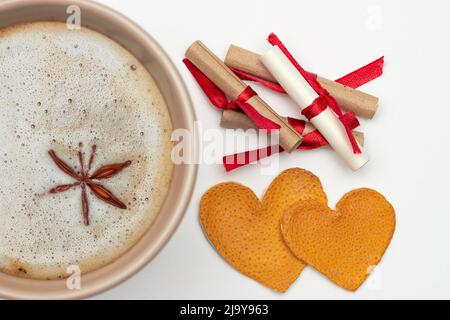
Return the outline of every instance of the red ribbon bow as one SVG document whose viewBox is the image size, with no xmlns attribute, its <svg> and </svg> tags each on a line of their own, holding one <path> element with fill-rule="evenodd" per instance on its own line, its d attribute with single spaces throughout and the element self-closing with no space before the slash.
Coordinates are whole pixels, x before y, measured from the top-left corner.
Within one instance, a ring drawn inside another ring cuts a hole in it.
<svg viewBox="0 0 450 320">
<path fill-rule="evenodd" d="M 263 116 L 251 105 L 247 101 L 258 94 L 248 85 L 243 92 L 234 100 L 228 101 L 226 96 L 223 91 L 219 88 L 200 70 L 188 59 L 184 59 L 183 61 L 188 69 L 194 77 L 208 98 L 215 107 L 222 109 L 242 110 L 260 129 L 269 131 L 278 130 L 281 128 L 279 124 Z"/>
<path fill-rule="evenodd" d="M 306 80 L 316 92 L 319 96 L 313 103 L 302 111 L 302 113 L 309 121 L 320 114 L 329 107 L 334 111 L 343 125 L 353 149 L 354 153 L 362 153 L 357 142 L 351 131 L 350 127 L 343 121 L 344 115 L 336 100 L 329 94 L 327 90 L 323 88 L 314 76 L 304 70 L 295 58 L 291 54 L 275 34 L 272 33 L 267 40 L 274 46 L 278 46 L 281 50 Z M 350 113 L 347 117 L 351 117 L 355 119 L 351 121 L 358 121 L 354 114 Z"/>
</svg>

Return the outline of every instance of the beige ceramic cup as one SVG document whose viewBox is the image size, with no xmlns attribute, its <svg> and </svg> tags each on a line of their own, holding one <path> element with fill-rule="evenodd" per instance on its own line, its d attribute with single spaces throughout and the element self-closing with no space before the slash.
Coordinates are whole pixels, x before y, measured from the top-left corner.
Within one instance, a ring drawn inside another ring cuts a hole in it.
<svg viewBox="0 0 450 320">
<path fill-rule="evenodd" d="M 81 9 L 81 26 L 85 26 L 106 35 L 126 48 L 144 65 L 153 76 L 167 103 L 174 129 L 179 128 L 184 128 L 195 134 L 194 126 L 195 116 L 190 99 L 184 84 L 174 65 L 158 44 L 143 30 L 124 16 L 102 5 L 86 0 L 0 0 L 0 28 L 25 22 L 40 21 L 59 21 L 66 22 L 69 15 L 67 12 L 68 6 L 75 5 Z M 196 164 L 175 165 L 170 190 L 164 205 L 155 222 L 138 243 L 112 264 L 82 276 L 80 290 L 68 290 L 66 280 L 41 281 L 24 279 L 0 273 L 0 296 L 5 298 L 22 299 L 71 299 L 82 298 L 93 295 L 110 288 L 122 282 L 134 274 L 152 260 L 165 245 L 180 223 L 190 199 L 196 178 L 197 168 Z M 192 147 L 185 152 L 191 152 L 194 160 L 197 147 L 197 139 L 194 134 L 192 141 Z"/>
</svg>

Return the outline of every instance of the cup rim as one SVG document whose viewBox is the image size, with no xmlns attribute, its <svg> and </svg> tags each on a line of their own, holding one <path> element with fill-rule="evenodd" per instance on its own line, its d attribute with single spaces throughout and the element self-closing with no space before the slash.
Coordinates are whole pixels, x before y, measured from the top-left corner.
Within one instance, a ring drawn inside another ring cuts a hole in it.
<svg viewBox="0 0 450 320">
<path fill-rule="evenodd" d="M 85 298 L 105 291 L 125 281 L 138 272 L 152 260 L 168 242 L 180 224 L 190 202 L 196 184 L 198 165 L 195 160 L 193 164 L 175 165 L 170 189 L 174 189 L 174 175 L 182 185 L 177 187 L 176 194 L 176 203 L 169 203 L 168 198 L 174 194 L 169 194 L 155 222 L 137 243 L 115 261 L 106 266 L 82 276 L 82 290 L 67 290 L 66 285 L 66 280 L 35 280 L 20 278 L 0 272 L 0 297 L 12 299 L 76 299 Z M 195 126 L 196 117 L 190 96 L 179 72 L 169 57 L 156 40 L 138 25 L 122 14 L 102 4 L 89 0 L 7 0 L 0 2 L 0 14 L 6 12 L 16 12 L 26 7 L 34 7 L 47 6 L 65 8 L 70 5 L 77 5 L 101 18 L 113 20 L 117 27 L 126 28 L 127 33 L 135 35 L 142 43 L 146 51 L 157 60 L 162 71 L 167 77 L 172 93 L 177 96 L 181 110 L 177 109 L 177 120 L 182 127 L 190 131 L 193 135 L 191 147 L 195 158 L 198 147 L 198 136 Z M 43 21 L 43 19 L 30 19 L 26 21 L 19 21 L 15 24 L 24 22 Z M 89 24 L 90 29 L 98 31 Z M 174 119 L 171 113 L 172 124 Z M 154 229 L 159 226 L 159 230 Z"/>
</svg>

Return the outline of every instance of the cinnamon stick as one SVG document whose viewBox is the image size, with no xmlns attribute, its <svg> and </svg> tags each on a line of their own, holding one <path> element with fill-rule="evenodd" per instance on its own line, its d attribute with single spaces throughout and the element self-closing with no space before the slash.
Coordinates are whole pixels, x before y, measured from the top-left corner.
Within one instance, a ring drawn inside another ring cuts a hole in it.
<svg viewBox="0 0 450 320">
<path fill-rule="evenodd" d="M 369 94 L 363 92 L 349 87 L 328 79 L 318 76 L 317 80 L 329 92 L 344 109 L 354 112 L 357 115 L 365 118 L 372 119 L 378 108 L 378 98 Z M 240 70 L 268 81 L 277 82 L 276 80 L 263 64 L 260 60 L 260 55 L 258 54 L 231 44 L 226 57 L 225 63 L 228 67 Z"/>
<path fill-rule="evenodd" d="M 186 57 L 231 99 L 237 99 L 240 94 L 246 89 L 247 85 L 240 79 L 213 53 L 200 41 L 195 41 L 188 49 L 186 53 Z M 281 127 L 279 131 L 280 140 L 280 144 L 288 153 L 298 148 L 302 141 L 302 136 L 291 127 L 287 121 L 280 116 L 266 103 L 259 97 L 259 96 L 255 96 L 246 102 L 251 105 L 258 113 L 276 123 Z"/>
<path fill-rule="evenodd" d="M 221 127 L 228 129 L 241 129 L 246 130 L 253 129 L 257 130 L 256 126 L 246 114 L 241 112 L 230 110 L 226 110 L 222 112 L 221 123 Z M 354 136 L 360 145 L 364 146 L 364 133 L 356 131 L 353 131 Z M 309 122 L 307 122 L 304 130 L 302 135 L 304 136 L 317 129 Z M 288 119 L 284 118 L 286 121 Z"/>
</svg>

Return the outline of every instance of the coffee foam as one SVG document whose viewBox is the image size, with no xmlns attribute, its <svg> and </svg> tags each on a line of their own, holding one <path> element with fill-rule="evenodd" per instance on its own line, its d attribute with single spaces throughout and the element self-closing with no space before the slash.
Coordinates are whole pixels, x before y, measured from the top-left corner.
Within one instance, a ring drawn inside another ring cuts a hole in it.
<svg viewBox="0 0 450 320">
<path fill-rule="evenodd" d="M 88 29 L 69 31 L 62 22 L 36 22 L 0 30 L 0 136 L 2 169 L 0 173 L 0 270 L 15 275 L 37 279 L 67 278 L 67 266 L 78 265 L 84 273 L 97 269 L 115 260 L 139 240 L 153 222 L 163 204 L 169 187 L 173 166 L 170 157 L 171 144 L 170 137 L 172 129 L 167 107 L 154 81 L 141 63 L 122 47 L 105 36 Z M 58 169 L 47 154 L 51 148 L 71 166 L 80 169 L 76 153 L 79 142 L 83 142 L 86 159 L 93 144 L 97 145 L 97 153 L 92 172 L 102 165 L 133 160 L 132 165 L 116 176 L 101 182 L 129 207 L 123 211 L 101 201 L 88 191 L 91 224 L 87 227 L 83 224 L 80 187 L 53 196 L 46 193 L 54 186 L 75 181 Z"/>
</svg>

